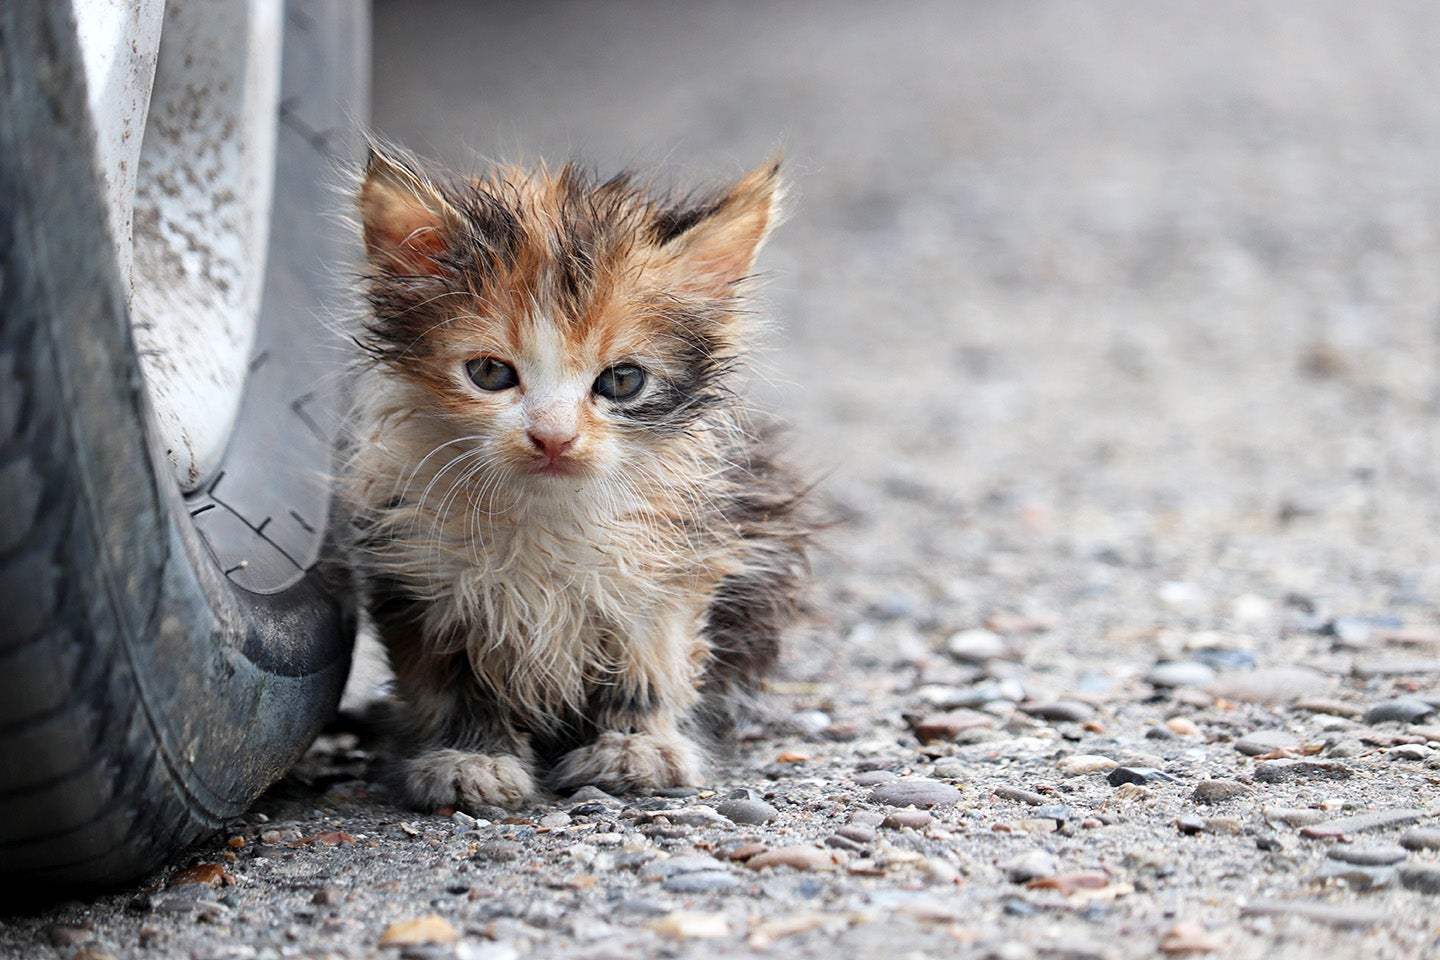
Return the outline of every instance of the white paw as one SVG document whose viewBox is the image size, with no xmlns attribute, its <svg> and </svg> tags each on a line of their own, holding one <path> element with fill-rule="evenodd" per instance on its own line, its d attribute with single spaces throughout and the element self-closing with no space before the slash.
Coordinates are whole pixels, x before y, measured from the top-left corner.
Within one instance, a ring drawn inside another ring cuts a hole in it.
<svg viewBox="0 0 1440 960">
<path fill-rule="evenodd" d="M 572 751 L 564 757 L 554 771 L 553 780 L 558 789 L 569 789 L 589 784 L 615 792 L 643 789 L 694 785 L 699 781 L 700 767 L 698 752 L 692 743 L 678 735 L 666 736 L 604 732 L 591 744 Z"/>
<path fill-rule="evenodd" d="M 535 792 L 534 778 L 526 762 L 513 755 L 491 755 L 454 749 L 429 750 L 408 761 L 406 768 L 406 785 L 411 801 L 424 810 L 452 806 L 470 811 L 483 804 L 515 809 Z"/>
</svg>

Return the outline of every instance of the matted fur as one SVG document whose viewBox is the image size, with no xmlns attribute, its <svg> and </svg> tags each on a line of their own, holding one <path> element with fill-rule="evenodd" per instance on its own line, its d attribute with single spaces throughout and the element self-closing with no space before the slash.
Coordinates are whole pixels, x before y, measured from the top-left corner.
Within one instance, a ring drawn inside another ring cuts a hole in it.
<svg viewBox="0 0 1440 960">
<path fill-rule="evenodd" d="M 403 705 L 409 794 L 426 806 L 520 803 L 544 764 L 559 789 L 590 782 L 614 789 L 690 784 L 700 775 L 695 719 L 721 726 L 774 660 L 781 631 L 794 619 L 809 527 L 799 512 L 800 490 L 773 458 L 728 382 L 752 331 L 742 298 L 756 252 L 777 219 L 781 196 L 776 163 L 766 164 L 728 188 L 676 199 L 625 175 L 601 183 L 572 165 L 559 170 L 498 168 L 481 180 L 431 179 L 410 157 L 372 153 L 359 199 L 370 269 L 365 285 L 373 313 L 363 343 L 372 356 L 357 385 L 359 438 L 349 474 L 373 616 L 389 651 Z M 615 367 L 640 367 L 645 385 L 632 399 L 605 396 L 596 378 Z M 491 391 L 472 380 L 465 364 L 485 357 L 514 370 L 516 383 Z"/>
</svg>

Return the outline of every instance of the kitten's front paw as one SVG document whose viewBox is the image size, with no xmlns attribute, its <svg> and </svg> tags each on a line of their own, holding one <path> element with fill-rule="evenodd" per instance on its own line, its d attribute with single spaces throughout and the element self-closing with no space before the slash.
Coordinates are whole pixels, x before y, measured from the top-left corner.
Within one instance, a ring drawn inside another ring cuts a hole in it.
<svg viewBox="0 0 1440 960">
<path fill-rule="evenodd" d="M 554 771 L 553 778 L 556 788 L 566 790 L 588 784 L 613 792 L 623 792 L 640 789 L 693 785 L 699 781 L 700 763 L 695 746 L 679 735 L 626 734 L 611 731 L 600 734 L 594 743 L 574 750 L 564 757 Z"/>
<path fill-rule="evenodd" d="M 468 810 L 487 804 L 514 810 L 535 792 L 534 778 L 526 762 L 512 755 L 491 755 L 454 749 L 436 749 L 421 754 L 408 762 L 406 770 L 406 787 L 412 802 L 425 810 L 451 806 Z"/>
</svg>

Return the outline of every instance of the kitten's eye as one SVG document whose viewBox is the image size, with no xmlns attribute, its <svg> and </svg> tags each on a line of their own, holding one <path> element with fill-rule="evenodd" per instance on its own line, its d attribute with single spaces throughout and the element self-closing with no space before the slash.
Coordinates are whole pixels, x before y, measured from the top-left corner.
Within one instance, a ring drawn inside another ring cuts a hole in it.
<svg viewBox="0 0 1440 960">
<path fill-rule="evenodd" d="M 632 398 L 638 394 L 646 383 L 646 374 L 643 369 L 632 364 L 623 364 L 606 369 L 597 378 L 592 388 L 593 393 L 614 401 L 622 401 Z"/>
<path fill-rule="evenodd" d="M 484 391 L 497 392 L 518 386 L 519 380 L 516 370 L 510 365 L 491 357 L 471 359 L 465 365 L 466 373 L 475 385 Z"/>
</svg>

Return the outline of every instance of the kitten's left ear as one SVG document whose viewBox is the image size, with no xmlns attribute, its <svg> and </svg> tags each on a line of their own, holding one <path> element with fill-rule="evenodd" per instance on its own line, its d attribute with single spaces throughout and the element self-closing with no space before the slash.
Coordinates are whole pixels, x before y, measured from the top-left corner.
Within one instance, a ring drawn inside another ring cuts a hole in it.
<svg viewBox="0 0 1440 960">
<path fill-rule="evenodd" d="M 372 264 L 382 270 L 405 275 L 438 275 L 441 269 L 437 259 L 451 244 L 459 229 L 460 216 L 427 180 L 409 165 L 385 155 L 372 147 L 368 156 L 364 180 L 359 192 L 359 203 L 366 251 Z"/>
<path fill-rule="evenodd" d="M 685 274 L 682 284 L 698 293 L 711 296 L 732 296 L 737 285 L 749 277 L 761 245 L 781 217 L 784 192 L 780 172 L 780 161 L 777 157 L 751 171 L 722 197 L 690 211 L 670 212 L 669 231 L 673 234 L 663 242 L 674 247 L 677 261 Z"/>
</svg>

